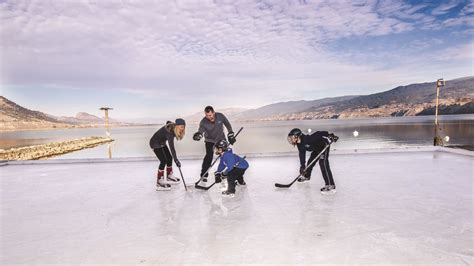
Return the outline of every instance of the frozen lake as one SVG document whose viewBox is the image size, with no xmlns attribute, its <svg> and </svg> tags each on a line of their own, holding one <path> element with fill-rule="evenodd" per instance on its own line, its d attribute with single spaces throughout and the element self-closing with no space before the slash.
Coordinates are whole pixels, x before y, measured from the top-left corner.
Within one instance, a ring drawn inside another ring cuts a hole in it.
<svg viewBox="0 0 474 266">
<path fill-rule="evenodd" d="M 242 125 L 245 129 L 239 137 L 236 146 L 239 152 L 247 154 L 260 153 L 275 153 L 294 152 L 294 148 L 287 144 L 286 137 L 291 128 L 298 127 L 305 131 L 309 129 L 315 130 L 327 130 L 333 132 L 340 137 L 337 147 L 340 150 L 391 148 L 418 146 L 433 146 L 434 116 L 429 116 L 410 117 L 373 118 L 365 119 L 285 121 L 250 123 L 233 123 L 235 131 Z M 72 129 L 61 130 L 0 132 L 0 148 L 6 148 L 60 141 L 90 136 L 102 136 L 106 131 L 102 128 Z M 110 146 L 112 157 L 114 158 L 155 156 L 149 146 L 149 140 L 159 126 L 149 127 L 114 128 L 110 131 L 115 140 Z M 441 135 L 450 137 L 449 145 L 460 145 L 473 144 L 474 136 L 474 115 L 451 115 L 440 117 Z M 176 148 L 179 156 L 195 156 L 202 157 L 204 153 L 204 143 L 192 141 L 192 135 L 197 129 L 197 125 L 189 124 L 187 128 L 187 134 L 184 140 L 176 143 Z M 100 158 L 107 158 L 109 145 L 102 145 L 95 148 L 83 150 L 60 156 L 59 159 Z M 356 129 L 359 133 L 358 138 L 352 135 Z"/>
<path fill-rule="evenodd" d="M 0 167 L 1 175 L 1 264 L 52 264 L 93 263 L 106 264 L 129 263 L 137 264 L 256 263 L 286 264 L 305 263 L 346 263 L 465 264 L 474 264 L 473 221 L 473 156 L 441 151 L 422 150 L 360 154 L 332 154 L 331 163 L 338 191 L 336 195 L 321 195 L 319 189 L 323 184 L 320 171 L 315 169 L 313 177 L 309 183 L 297 184 L 286 190 L 274 188 L 273 183 L 290 181 L 298 170 L 297 156 L 249 158 L 250 168 L 246 175 L 247 187 L 239 187 L 235 198 L 221 198 L 219 186 L 215 186 L 207 192 L 201 191 L 185 192 L 181 183 L 170 191 L 154 191 L 156 161 L 63 162 L 46 161 Z M 201 161 L 183 160 L 183 170 L 188 184 L 196 179 Z"/>
</svg>

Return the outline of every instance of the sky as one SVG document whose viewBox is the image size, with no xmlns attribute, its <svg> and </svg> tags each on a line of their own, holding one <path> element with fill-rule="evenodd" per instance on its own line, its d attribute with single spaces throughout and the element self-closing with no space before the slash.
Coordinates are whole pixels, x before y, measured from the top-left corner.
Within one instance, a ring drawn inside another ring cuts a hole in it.
<svg viewBox="0 0 474 266">
<path fill-rule="evenodd" d="M 0 94 L 27 108 L 57 115 L 74 115 L 80 111 L 99 115 L 101 106 L 112 106 L 111 117 L 123 119 L 156 119 L 181 117 L 199 112 L 207 105 L 214 105 L 216 109 L 229 107 L 254 108 L 275 102 L 295 100 L 308 100 L 346 95 L 358 95 L 384 91 L 400 85 L 423 82 L 432 82 L 439 78 L 451 79 L 473 75 L 474 45 L 474 2 L 461 0 L 425 1 L 368 0 L 364 1 L 317 1 L 304 0 L 292 1 L 178 0 L 148 1 L 76 0 L 0 1 Z"/>
</svg>

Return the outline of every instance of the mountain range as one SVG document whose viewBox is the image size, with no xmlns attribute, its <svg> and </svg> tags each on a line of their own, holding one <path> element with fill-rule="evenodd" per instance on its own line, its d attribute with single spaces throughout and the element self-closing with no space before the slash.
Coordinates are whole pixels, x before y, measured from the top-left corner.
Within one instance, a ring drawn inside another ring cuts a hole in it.
<svg viewBox="0 0 474 266">
<path fill-rule="evenodd" d="M 400 86 L 387 91 L 366 95 L 355 95 L 309 100 L 279 102 L 253 109 L 227 108 L 216 110 L 227 115 L 230 120 L 237 121 L 263 121 L 288 120 L 337 119 L 372 117 L 430 115 L 434 114 L 436 93 L 436 82 L 427 82 Z M 0 95 L 0 130 L 12 130 L 50 128 L 95 127 L 104 125 L 104 119 L 84 112 L 79 113 L 74 117 L 55 116 L 25 108 Z M 470 76 L 446 81 L 446 85 L 440 89 L 439 114 L 474 114 L 474 77 Z M 190 122 L 199 122 L 203 116 L 202 111 L 183 118 Z M 109 118 L 111 126 L 125 126 L 134 124 L 119 121 Z"/>
<path fill-rule="evenodd" d="M 350 96 L 327 98 L 311 101 L 299 101 L 281 102 L 268 105 L 259 108 L 247 110 L 233 115 L 237 120 L 246 121 L 250 121 L 293 120 L 334 119 L 373 117 L 405 116 L 428 115 L 434 114 L 434 110 L 436 94 L 436 82 L 426 82 L 397 87 L 387 91 L 368 95 Z M 474 77 L 470 76 L 446 81 L 446 85 L 440 89 L 439 102 L 439 114 L 474 114 Z"/>
<path fill-rule="evenodd" d="M 75 117 L 59 116 L 55 116 L 38 111 L 34 111 L 21 106 L 0 95 L 0 130 L 12 130 L 33 129 L 56 128 L 94 127 L 104 126 L 104 118 L 103 118 L 83 112 L 78 113 Z M 128 125 L 128 124 L 109 118 L 109 123 L 113 126 L 117 126 Z"/>
</svg>

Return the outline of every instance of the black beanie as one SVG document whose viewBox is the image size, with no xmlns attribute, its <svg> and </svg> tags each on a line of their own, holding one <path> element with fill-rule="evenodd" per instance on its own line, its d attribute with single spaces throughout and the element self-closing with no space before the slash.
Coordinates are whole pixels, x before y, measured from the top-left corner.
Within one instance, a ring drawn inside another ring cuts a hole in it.
<svg viewBox="0 0 474 266">
<path fill-rule="evenodd" d="M 175 124 L 178 125 L 184 125 L 185 127 L 186 124 L 184 119 L 178 118 L 175 120 Z"/>
</svg>

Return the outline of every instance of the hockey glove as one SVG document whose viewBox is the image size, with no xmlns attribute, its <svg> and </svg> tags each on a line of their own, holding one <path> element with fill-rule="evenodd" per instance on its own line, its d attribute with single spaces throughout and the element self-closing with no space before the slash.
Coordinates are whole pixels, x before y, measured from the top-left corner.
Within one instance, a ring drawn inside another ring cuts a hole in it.
<svg viewBox="0 0 474 266">
<path fill-rule="evenodd" d="M 227 136 L 229 142 L 232 146 L 236 141 L 236 139 L 234 133 L 235 132 L 229 132 Z"/>
<path fill-rule="evenodd" d="M 329 137 L 333 142 L 338 142 L 336 141 L 340 138 L 332 133 L 331 134 L 330 132 Z"/>
<path fill-rule="evenodd" d="M 220 172 L 216 172 L 214 173 L 215 179 L 215 183 L 220 183 L 222 180 L 222 173 Z"/>
<path fill-rule="evenodd" d="M 222 179 L 226 179 L 228 175 L 228 173 L 224 171 L 222 172 L 221 173 L 221 177 Z"/>
<path fill-rule="evenodd" d="M 203 136 L 202 135 L 200 132 L 196 132 L 193 136 L 193 140 L 198 141 L 200 141 Z"/>
</svg>

